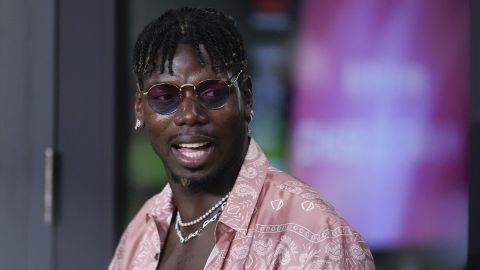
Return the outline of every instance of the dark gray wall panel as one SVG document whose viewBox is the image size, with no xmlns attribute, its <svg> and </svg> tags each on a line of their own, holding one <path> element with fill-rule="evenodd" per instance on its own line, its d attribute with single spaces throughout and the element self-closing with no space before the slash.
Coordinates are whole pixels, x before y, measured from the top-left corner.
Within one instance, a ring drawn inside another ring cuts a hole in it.
<svg viewBox="0 0 480 270">
<path fill-rule="evenodd" d="M 115 24 L 115 1 L 31 0 L 16 1 L 0 0 L 0 269 L 105 269 L 111 257 L 115 243 L 114 221 L 115 137 Z M 57 206 L 54 225 L 45 224 L 43 219 L 44 169 L 44 149 L 51 145 L 58 153 L 59 169 L 56 174 L 57 192 Z"/>
<path fill-rule="evenodd" d="M 52 269 L 53 239 L 53 228 L 43 222 L 44 149 L 53 144 L 55 73 L 54 65 L 55 23 L 55 9 L 53 0 L 7 1 L 1 0 L 0 5 L 0 216 L 0 269 Z"/>
<path fill-rule="evenodd" d="M 60 0 L 59 5 L 59 15 L 58 34 L 59 40 L 58 73 L 58 149 L 60 157 L 60 203 L 57 233 L 57 269 L 105 269 L 113 252 L 114 244 L 114 207 L 113 203 L 114 179 L 115 113 L 114 115 L 115 97 L 115 0 L 95 1 Z"/>
<path fill-rule="evenodd" d="M 1 89 L 0 94 L 0 210 L 0 237 L 4 243 L 0 245 L 0 261 L 5 264 L 6 269 L 26 269 L 28 262 L 22 259 L 22 255 L 29 247 L 27 236 L 29 216 L 25 212 L 29 210 L 30 202 L 30 191 L 28 183 L 31 178 L 28 156 L 31 150 L 29 146 L 28 137 L 30 130 L 28 120 L 28 110 L 24 102 L 28 94 L 26 75 L 28 71 L 26 63 L 27 59 L 25 53 L 27 46 L 26 42 L 28 30 L 28 21 L 18 21 L 15 16 L 23 14 L 25 3 L 18 1 L 4 2 L 0 3 L 0 61 L 1 65 L 0 80 Z M 14 139 L 16 143 L 11 144 Z"/>
</svg>

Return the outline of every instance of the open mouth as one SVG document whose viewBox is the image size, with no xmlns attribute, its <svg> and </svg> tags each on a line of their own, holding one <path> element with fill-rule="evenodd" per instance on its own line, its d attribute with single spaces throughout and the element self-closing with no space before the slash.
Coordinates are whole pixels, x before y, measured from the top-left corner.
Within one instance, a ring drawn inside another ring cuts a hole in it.
<svg viewBox="0 0 480 270">
<path fill-rule="evenodd" d="M 173 152 L 176 157 L 180 162 L 183 165 L 187 167 L 195 167 L 200 165 L 205 162 L 212 151 L 214 146 L 213 142 L 208 142 L 201 142 L 183 143 L 173 144 Z"/>
</svg>

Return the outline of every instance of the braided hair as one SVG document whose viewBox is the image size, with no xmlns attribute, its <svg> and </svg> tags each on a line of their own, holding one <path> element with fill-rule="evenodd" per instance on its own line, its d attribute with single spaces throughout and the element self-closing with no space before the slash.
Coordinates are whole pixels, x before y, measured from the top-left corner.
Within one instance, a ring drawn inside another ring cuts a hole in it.
<svg viewBox="0 0 480 270">
<path fill-rule="evenodd" d="M 185 43 L 190 44 L 196 49 L 199 61 L 205 67 L 205 60 L 202 56 L 200 45 L 203 45 L 210 59 L 213 71 L 218 74 L 219 73 L 228 71 L 237 72 L 241 69 L 245 70 L 247 65 L 242 38 L 235 25 L 234 20 L 230 17 L 225 16 L 222 12 L 212 8 L 198 8 L 186 7 L 168 11 L 147 25 L 140 34 L 134 47 L 133 64 L 134 72 L 140 85 L 142 84 L 144 77 L 150 75 L 156 68 L 160 68 L 161 73 L 165 72 L 165 65 L 168 60 L 168 72 L 173 75 L 172 62 L 178 43 Z M 162 62 L 157 63 L 158 59 Z"/>
</svg>

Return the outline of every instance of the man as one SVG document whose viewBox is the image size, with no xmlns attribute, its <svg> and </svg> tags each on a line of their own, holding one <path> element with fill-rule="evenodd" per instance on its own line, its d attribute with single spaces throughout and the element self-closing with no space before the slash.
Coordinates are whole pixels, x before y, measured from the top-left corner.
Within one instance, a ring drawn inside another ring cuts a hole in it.
<svg viewBox="0 0 480 270">
<path fill-rule="evenodd" d="M 322 197 L 306 184 L 270 166 L 263 152 L 249 135 L 249 123 L 253 117 L 252 83 L 247 73 L 243 43 L 232 19 L 213 9 L 183 8 L 169 11 L 145 27 L 137 41 L 134 52 L 134 70 L 137 76 L 136 115 L 136 129 L 146 128 L 153 148 L 163 163 L 168 176 L 168 184 L 161 193 L 150 199 L 131 222 L 123 235 L 109 269 L 364 269 L 374 269 L 372 256 L 364 240 L 335 211 Z"/>
</svg>

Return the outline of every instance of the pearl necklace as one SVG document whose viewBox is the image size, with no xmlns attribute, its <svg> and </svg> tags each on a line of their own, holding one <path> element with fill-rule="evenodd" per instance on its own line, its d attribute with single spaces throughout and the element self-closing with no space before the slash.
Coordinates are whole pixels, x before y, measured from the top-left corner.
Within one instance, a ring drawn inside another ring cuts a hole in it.
<svg viewBox="0 0 480 270">
<path fill-rule="evenodd" d="M 180 213 L 177 214 L 178 225 L 181 227 L 187 227 L 192 226 L 202 221 L 208 217 L 210 215 L 228 199 L 229 195 L 230 194 L 227 194 L 211 208 L 201 216 L 198 218 L 192 221 L 186 222 L 182 222 L 182 220 L 180 216 Z"/>
<path fill-rule="evenodd" d="M 225 201 L 228 197 L 228 194 L 224 197 L 215 205 L 199 218 L 193 221 L 185 223 L 181 222 L 180 214 L 177 210 L 177 214 L 175 228 L 176 232 L 181 244 L 183 244 L 198 236 L 206 227 L 210 223 L 218 219 L 224 208 L 226 203 Z M 221 208 L 211 218 L 206 220 L 199 229 L 195 231 L 184 237 L 180 229 L 181 223 L 185 225 L 183 227 L 191 226 L 198 223 L 203 220 L 216 210 L 219 206 Z"/>
</svg>

